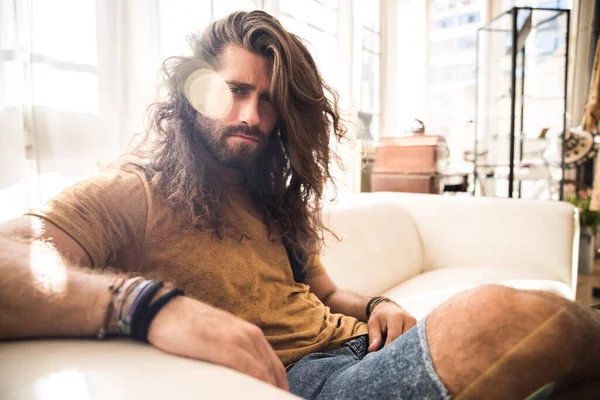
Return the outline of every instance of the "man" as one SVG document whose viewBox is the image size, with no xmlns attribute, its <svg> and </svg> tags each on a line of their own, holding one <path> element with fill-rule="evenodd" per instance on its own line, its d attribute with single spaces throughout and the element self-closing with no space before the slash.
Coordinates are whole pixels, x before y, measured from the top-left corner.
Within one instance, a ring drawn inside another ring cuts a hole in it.
<svg viewBox="0 0 600 400">
<path fill-rule="evenodd" d="M 312 57 L 300 40 L 263 11 L 233 13 L 191 40 L 194 56 L 170 59 L 164 67 L 168 96 L 153 106 L 149 131 L 155 138 L 136 152 L 137 157 L 118 168 L 70 187 L 43 207 L 2 226 L 0 240 L 0 338 L 126 334 L 168 352 L 224 365 L 308 398 L 522 398 L 548 383 L 560 381 L 586 388 L 600 375 L 599 317 L 549 293 L 518 291 L 498 286 L 484 287 L 456 296 L 419 323 L 397 304 L 382 298 L 365 298 L 337 288 L 318 259 L 324 227 L 320 218 L 320 197 L 330 174 L 330 133 L 341 140 L 345 135 L 335 97 L 320 77 Z"/>
</svg>

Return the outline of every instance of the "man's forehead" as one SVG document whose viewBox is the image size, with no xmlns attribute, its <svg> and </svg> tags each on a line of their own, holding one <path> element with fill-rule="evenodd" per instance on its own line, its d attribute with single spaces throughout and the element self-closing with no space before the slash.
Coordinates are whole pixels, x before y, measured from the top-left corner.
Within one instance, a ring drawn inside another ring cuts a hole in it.
<svg viewBox="0 0 600 400">
<path fill-rule="evenodd" d="M 271 65 L 271 61 L 266 57 L 251 52 L 239 46 L 230 44 L 222 51 L 219 61 L 219 68 L 217 72 L 227 81 L 234 81 L 254 86 L 260 89 L 264 89 L 270 87 Z"/>
</svg>

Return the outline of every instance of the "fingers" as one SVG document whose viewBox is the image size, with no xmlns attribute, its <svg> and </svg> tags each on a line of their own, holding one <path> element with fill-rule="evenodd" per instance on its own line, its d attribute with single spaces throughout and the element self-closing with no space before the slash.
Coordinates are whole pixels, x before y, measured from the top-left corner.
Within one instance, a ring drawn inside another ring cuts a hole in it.
<svg viewBox="0 0 600 400">
<path fill-rule="evenodd" d="M 417 321 L 410 313 L 403 308 L 399 306 L 402 311 L 403 315 L 402 316 L 403 322 L 404 324 L 402 333 L 406 332 L 416 325 Z"/>
<path fill-rule="evenodd" d="M 285 390 L 289 390 L 285 369 L 259 327 L 225 312 L 192 299 L 180 296 L 167 304 L 157 315 L 153 321 L 147 338 L 155 347 L 174 354 L 219 364 L 249 375 Z M 181 318 L 182 314 L 188 318 Z"/>
<path fill-rule="evenodd" d="M 404 333 L 404 325 L 405 327 L 404 319 L 398 319 L 389 324 L 387 334 L 386 340 L 384 346 L 386 346 L 389 344 L 398 337 Z"/>
<path fill-rule="evenodd" d="M 368 321 L 368 326 L 369 344 L 368 351 L 371 352 L 379 350 L 382 346 L 382 341 L 383 331 L 378 318 L 374 317 Z"/>
<path fill-rule="evenodd" d="M 280 360 L 265 339 L 265 342 L 269 348 L 272 362 L 271 364 L 274 372 L 278 387 L 284 390 L 289 391 L 289 385 L 285 368 Z"/>
<path fill-rule="evenodd" d="M 386 346 L 394 340 L 409 330 L 416 325 L 416 319 L 409 314 L 405 314 L 400 318 L 395 319 L 394 321 L 388 324 L 387 337 L 384 346 Z"/>
<path fill-rule="evenodd" d="M 289 391 L 289 387 L 286 370 L 281 361 L 277 356 L 265 338 L 264 341 L 266 347 L 267 345 L 268 352 L 271 362 L 272 369 L 274 373 L 275 378 L 277 382 L 278 387 L 284 390 Z"/>
<path fill-rule="evenodd" d="M 270 347 L 268 343 L 265 338 L 265 345 L 268 346 L 268 350 L 264 349 L 261 351 L 262 357 L 262 361 L 267 370 L 266 372 L 269 378 L 269 382 L 283 390 L 289 391 L 289 387 L 287 379 L 287 375 L 283 366 L 283 365 L 272 349 Z"/>
<path fill-rule="evenodd" d="M 287 383 L 287 376 L 283 379 L 281 369 L 285 373 L 283 366 L 269 345 L 261 331 L 257 326 L 247 324 L 243 326 L 231 340 L 232 347 L 225 352 L 219 352 L 221 357 L 216 363 L 227 366 L 238 371 L 256 378 L 284 390 L 289 390 Z"/>
<path fill-rule="evenodd" d="M 226 358 L 220 360 L 219 364 L 223 365 L 240 372 L 272 385 L 279 387 L 277 380 L 272 373 L 270 368 L 263 361 L 261 357 L 257 357 L 245 349 L 240 349 L 240 351 L 232 352 L 226 355 L 222 355 Z"/>
<path fill-rule="evenodd" d="M 247 334 L 252 343 L 257 358 L 262 360 L 262 362 L 267 368 L 267 372 L 270 377 L 275 383 L 274 385 L 284 390 L 289 390 L 289 387 L 287 379 L 287 375 L 283 366 L 283 365 L 267 341 L 261 329 L 254 325 L 249 325 Z"/>
<path fill-rule="evenodd" d="M 412 315 L 408 314 L 407 315 L 405 319 L 403 331 L 402 333 L 406 333 L 409 330 L 416 325 L 417 321 Z"/>
<path fill-rule="evenodd" d="M 289 386 L 285 369 L 282 363 L 269 344 L 261 330 L 257 328 L 260 333 L 260 336 L 255 338 L 254 342 L 258 351 L 262 357 L 265 363 L 269 368 L 269 372 L 276 383 L 276 386 L 284 390 L 289 391 Z"/>
</svg>

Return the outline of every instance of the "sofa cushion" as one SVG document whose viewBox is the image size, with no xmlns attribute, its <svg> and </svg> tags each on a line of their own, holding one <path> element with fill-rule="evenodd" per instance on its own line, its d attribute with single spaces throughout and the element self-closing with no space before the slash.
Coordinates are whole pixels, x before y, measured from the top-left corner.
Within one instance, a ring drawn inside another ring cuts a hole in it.
<svg viewBox="0 0 600 400">
<path fill-rule="evenodd" d="M 385 291 L 421 272 L 423 259 L 421 239 L 413 220 L 402 204 L 389 198 L 362 196 L 348 196 L 330 208 L 328 224 L 343 241 L 339 242 L 334 237 L 328 237 L 322 255 L 323 262 L 333 280 L 339 287 L 351 290 L 364 295 L 374 295 Z"/>
<path fill-rule="evenodd" d="M 512 269 L 494 268 L 447 268 L 424 273 L 408 280 L 383 293 L 383 295 L 394 300 L 419 320 L 439 305 L 458 293 L 479 285 L 488 284 L 500 284 L 521 289 L 545 290 L 569 299 L 572 291 L 567 284 L 545 274 L 534 271 L 520 271 Z"/>
</svg>

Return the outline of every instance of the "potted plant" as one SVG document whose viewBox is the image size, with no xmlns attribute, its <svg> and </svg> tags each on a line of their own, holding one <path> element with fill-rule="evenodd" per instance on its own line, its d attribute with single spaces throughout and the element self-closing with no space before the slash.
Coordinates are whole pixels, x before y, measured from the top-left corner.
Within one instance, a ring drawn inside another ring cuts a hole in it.
<svg viewBox="0 0 600 400">
<path fill-rule="evenodd" d="M 594 263 L 595 253 L 595 238 L 598 226 L 600 223 L 600 212 L 596 211 L 590 210 L 591 192 L 588 188 L 577 191 L 568 197 L 567 201 L 579 209 L 580 227 L 579 269 L 579 272 L 588 273 L 592 272 Z"/>
</svg>

